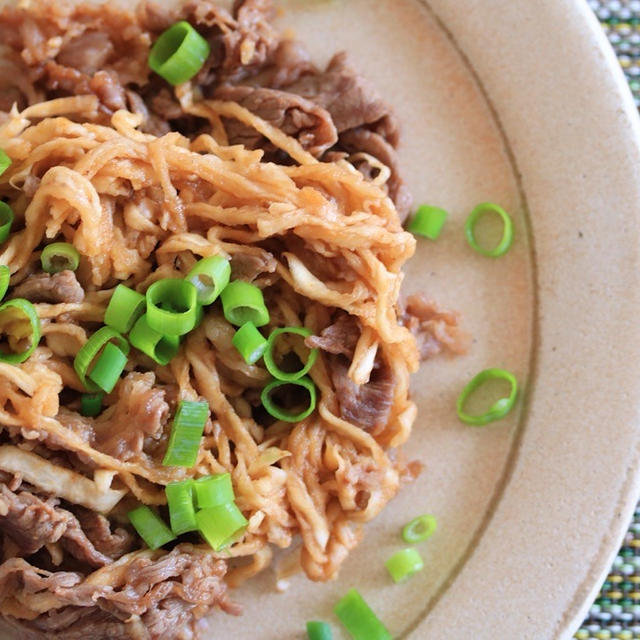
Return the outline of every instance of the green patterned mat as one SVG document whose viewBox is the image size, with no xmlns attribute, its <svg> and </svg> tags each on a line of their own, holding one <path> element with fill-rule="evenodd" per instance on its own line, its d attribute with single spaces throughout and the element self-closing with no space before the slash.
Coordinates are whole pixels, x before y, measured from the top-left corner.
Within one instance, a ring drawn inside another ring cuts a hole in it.
<svg viewBox="0 0 640 640">
<path fill-rule="evenodd" d="M 640 640 L 640 507 L 639 503 L 622 546 L 614 562 L 611 570 L 585 620 L 574 637 L 579 640 Z M 640 0 L 589 0 L 589 4 L 598 17 L 628 79 L 636 104 L 640 109 Z"/>
</svg>

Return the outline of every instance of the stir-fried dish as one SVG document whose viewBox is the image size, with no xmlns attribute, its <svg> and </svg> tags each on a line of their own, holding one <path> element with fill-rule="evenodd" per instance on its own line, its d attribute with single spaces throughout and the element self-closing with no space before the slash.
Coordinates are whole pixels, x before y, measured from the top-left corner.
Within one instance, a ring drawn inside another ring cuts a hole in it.
<svg viewBox="0 0 640 640">
<path fill-rule="evenodd" d="M 0 148 L 7 160 L 0 178 L 0 282 L 6 293 L 0 305 L 0 613 L 17 638 L 193 638 L 197 621 L 216 607 L 236 615 L 242 610 L 230 590 L 270 565 L 275 549 L 289 549 L 287 567 L 320 582 L 334 577 L 372 519 L 421 467 L 401 453 L 417 416 L 408 381 L 421 359 L 466 346 L 456 318 L 418 295 L 401 300 L 402 266 L 414 253 L 415 239 L 401 227 L 412 201 L 397 169 L 398 124 L 388 105 L 339 52 L 323 70 L 314 65 L 301 43 L 279 35 L 270 24 L 271 6 L 264 0 L 239 0 L 230 12 L 209 2 L 194 2 L 173 10 L 147 3 L 130 12 L 106 5 L 67 5 L 53 0 L 20 4 L 0 10 Z M 191 39 L 201 62 L 189 80 L 181 77 L 194 55 L 172 71 L 157 41 L 167 33 L 179 43 Z"/>
</svg>

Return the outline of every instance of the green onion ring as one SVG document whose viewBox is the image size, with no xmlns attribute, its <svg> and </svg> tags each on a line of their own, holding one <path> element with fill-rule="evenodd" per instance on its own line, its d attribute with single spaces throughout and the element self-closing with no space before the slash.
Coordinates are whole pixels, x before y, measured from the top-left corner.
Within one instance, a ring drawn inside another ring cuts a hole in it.
<svg viewBox="0 0 640 640">
<path fill-rule="evenodd" d="M 262 290 L 250 283 L 241 280 L 237 280 L 228 284 L 222 292 L 221 297 L 224 315 L 228 322 L 236 326 L 241 326 L 248 322 L 252 322 L 257 328 L 268 324 L 269 320 L 269 313 L 264 301 Z"/>
<path fill-rule="evenodd" d="M 0 328 L 8 327 L 3 331 L 8 337 L 10 349 L 12 340 L 21 340 L 29 338 L 29 345 L 23 352 L 0 353 L 0 361 L 12 364 L 18 364 L 27 360 L 32 354 L 38 345 L 41 335 L 41 326 L 38 314 L 33 304 L 26 299 L 16 298 L 4 302 L 0 307 Z"/>
<path fill-rule="evenodd" d="M 10 234 L 12 225 L 14 220 L 14 215 L 13 211 L 9 205 L 2 201 L 0 201 L 0 244 L 6 241 Z"/>
<path fill-rule="evenodd" d="M 248 522 L 240 510 L 234 502 L 230 502 L 225 504 L 200 510 L 196 513 L 196 518 L 198 525 L 198 530 L 206 541 L 214 550 L 218 551 L 226 546 L 241 532 L 246 528 Z"/>
<path fill-rule="evenodd" d="M 163 466 L 176 466 L 193 467 L 196 463 L 202 436 L 210 412 L 208 403 L 200 401 L 180 401 L 173 422 L 166 453 L 162 462 Z"/>
<path fill-rule="evenodd" d="M 8 289 L 10 282 L 10 277 L 11 275 L 9 267 L 5 265 L 0 265 L 0 301 L 4 298 Z"/>
<path fill-rule="evenodd" d="M 146 307 L 146 299 L 144 295 L 120 283 L 114 290 L 104 315 L 104 323 L 119 332 L 125 334 L 129 332 L 140 317 L 144 314 Z"/>
<path fill-rule="evenodd" d="M 224 473 L 200 478 L 194 481 L 194 486 L 196 503 L 199 509 L 219 506 L 235 500 L 230 473 Z"/>
<path fill-rule="evenodd" d="M 127 361 L 127 355 L 111 342 L 107 342 L 104 347 L 101 354 L 96 358 L 95 363 L 89 374 L 90 380 L 106 393 L 111 393 L 125 368 Z"/>
<path fill-rule="evenodd" d="M 402 537 L 405 542 L 413 544 L 423 541 L 431 537 L 437 528 L 437 521 L 434 516 L 425 514 L 415 518 L 405 525 L 402 530 Z"/>
<path fill-rule="evenodd" d="M 308 640 L 333 640 L 333 634 L 331 628 L 328 623 L 319 621 L 310 621 L 306 623 L 306 628 Z"/>
<path fill-rule="evenodd" d="M 236 331 L 232 339 L 232 344 L 242 356 L 247 364 L 254 365 L 264 354 L 268 345 L 267 341 L 252 322 L 248 322 Z"/>
<path fill-rule="evenodd" d="M 133 510 L 128 513 L 129 520 L 137 532 L 147 545 L 151 549 L 155 550 L 175 539 L 176 537 L 159 516 L 147 506 L 143 505 Z"/>
<path fill-rule="evenodd" d="M 488 257 L 500 257 L 507 253 L 511 246 L 513 241 L 513 224 L 510 216 L 503 208 L 496 204 L 492 203 L 482 203 L 475 207 L 469 215 L 465 224 L 465 232 L 469 245 L 477 252 Z M 479 219 L 487 212 L 494 212 L 499 215 L 503 223 L 503 234 L 501 239 L 497 246 L 492 249 L 486 249 L 478 245 L 475 236 L 475 226 Z"/>
<path fill-rule="evenodd" d="M 167 365 L 175 356 L 178 352 L 180 344 L 180 339 L 178 336 L 164 335 L 151 329 L 147 321 L 147 315 L 143 314 L 137 321 L 129 334 L 129 338 L 131 345 L 147 355 L 157 363 L 163 366 Z"/>
<path fill-rule="evenodd" d="M 68 270 L 74 271 L 78 268 L 80 260 L 80 255 L 78 251 L 72 244 L 65 242 L 58 242 L 47 245 L 43 250 L 41 254 L 41 259 L 42 269 L 47 273 L 52 274 Z"/>
<path fill-rule="evenodd" d="M 182 336 L 193 330 L 197 322 L 198 316 L 197 290 L 193 284 L 182 279 L 165 278 L 153 283 L 146 292 L 147 307 L 146 320 L 150 328 L 164 335 Z"/>
<path fill-rule="evenodd" d="M 171 529 L 177 536 L 188 532 L 197 530 L 197 523 L 195 515 L 193 480 L 189 479 L 187 480 L 169 483 L 165 488 L 170 517 Z"/>
<path fill-rule="evenodd" d="M 409 548 L 396 552 L 386 561 L 385 565 L 394 582 L 398 583 L 407 579 L 424 568 L 424 564 L 421 556 L 417 550 L 413 548 Z"/>
<path fill-rule="evenodd" d="M 314 382 L 306 376 L 293 381 L 274 380 L 263 389 L 261 395 L 261 400 L 265 409 L 270 415 L 278 420 L 289 422 L 299 422 L 305 419 L 315 410 L 316 404 L 316 388 Z M 296 414 L 289 412 L 285 409 L 275 404 L 271 398 L 272 392 L 278 388 L 287 385 L 293 385 L 302 387 L 307 390 L 309 397 L 309 404 L 307 408 Z"/>
<path fill-rule="evenodd" d="M 104 326 L 97 331 L 90 337 L 77 354 L 74 360 L 74 369 L 84 387 L 89 391 L 95 392 L 101 390 L 95 383 L 88 379 L 88 375 L 91 370 L 91 365 L 95 363 L 96 357 L 106 344 L 114 340 L 116 345 L 125 356 L 129 353 L 129 344 L 123 336 L 110 327 Z"/>
<path fill-rule="evenodd" d="M 347 593 L 334 607 L 334 612 L 340 620 L 351 636 L 352 640 L 392 640 L 392 637 L 386 628 L 356 589 L 350 589 Z"/>
<path fill-rule="evenodd" d="M 186 21 L 180 21 L 170 27 L 161 34 L 153 45 L 150 52 L 148 62 L 150 68 L 172 85 L 178 85 L 188 81 L 198 73 L 203 66 L 210 53 L 210 47 L 207 41 Z"/>
<path fill-rule="evenodd" d="M 217 255 L 202 259 L 196 263 L 185 279 L 195 286 L 198 292 L 198 302 L 202 305 L 210 305 L 216 300 L 224 289 L 229 283 L 231 273 L 231 269 L 229 260 L 221 256 Z"/>
<path fill-rule="evenodd" d="M 81 396 L 81 400 L 80 415 L 87 417 L 95 417 L 100 414 L 102 409 L 103 393 L 98 392 L 90 394 L 86 393 Z"/>
<path fill-rule="evenodd" d="M 513 408 L 516 401 L 518 390 L 517 380 L 513 374 L 505 370 L 497 368 L 490 368 L 479 373 L 464 387 L 457 400 L 457 411 L 459 419 L 466 424 L 477 426 L 482 426 L 494 421 L 504 418 Z M 509 382 L 511 389 L 508 397 L 503 397 L 498 400 L 484 413 L 480 415 L 470 415 L 464 411 L 464 406 L 469 395 L 488 380 L 502 379 Z"/>
<path fill-rule="evenodd" d="M 2 175 L 9 167 L 12 163 L 11 159 L 4 150 L 0 149 L 0 175 Z"/>
<path fill-rule="evenodd" d="M 408 226 L 408 230 L 414 234 L 423 236 L 435 241 L 440 235 L 449 214 L 443 209 L 437 207 L 426 205 L 420 205 L 417 209 L 413 217 Z"/>
<path fill-rule="evenodd" d="M 285 327 L 273 330 L 270 335 L 267 341 L 267 348 L 264 354 L 264 362 L 267 369 L 272 376 L 278 380 L 292 382 L 301 378 L 307 374 L 315 363 L 318 353 L 318 349 L 314 348 L 310 349 L 307 360 L 302 369 L 295 372 L 286 372 L 279 368 L 275 362 L 273 351 L 279 336 L 286 334 L 292 334 L 301 336 L 305 338 L 313 334 L 309 329 L 302 327 Z"/>
</svg>

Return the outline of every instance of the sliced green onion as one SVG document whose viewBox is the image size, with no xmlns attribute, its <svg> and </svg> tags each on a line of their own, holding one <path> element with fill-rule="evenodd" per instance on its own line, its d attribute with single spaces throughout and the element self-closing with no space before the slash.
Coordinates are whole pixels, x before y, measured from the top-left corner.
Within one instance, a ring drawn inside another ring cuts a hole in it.
<svg viewBox="0 0 640 640">
<path fill-rule="evenodd" d="M 294 381 L 290 381 L 274 380 L 264 388 L 261 394 L 261 402 L 268 413 L 273 417 L 279 420 L 287 422 L 300 422 L 310 415 L 314 410 L 316 406 L 316 389 L 315 385 L 311 379 L 306 376 Z M 271 397 L 272 393 L 279 388 L 289 385 L 298 386 L 303 388 L 308 392 L 309 398 L 309 402 L 307 407 L 298 413 L 293 413 L 275 403 Z"/>
<path fill-rule="evenodd" d="M 229 284 L 231 269 L 229 260 L 221 256 L 216 255 L 199 260 L 185 278 L 194 285 L 198 292 L 198 302 L 202 305 L 210 305 L 216 300 L 227 285 Z"/>
<path fill-rule="evenodd" d="M 129 333 L 138 319 L 144 314 L 146 307 L 146 299 L 144 295 L 120 283 L 115 289 L 112 295 L 104 315 L 104 323 L 123 334 Z"/>
<path fill-rule="evenodd" d="M 81 403 L 80 412 L 82 416 L 89 417 L 95 417 L 101 413 L 102 408 L 103 394 L 98 392 L 99 393 L 83 394 L 81 397 Z"/>
<path fill-rule="evenodd" d="M 181 279 L 167 279 L 159 280 L 151 285 L 146 292 L 147 308 L 147 322 L 150 327 L 161 334 L 179 336 L 189 333 L 196 325 L 198 314 L 197 291 L 193 284 Z"/>
<path fill-rule="evenodd" d="M 41 254 L 41 259 L 42 269 L 46 272 L 51 274 L 69 270 L 74 271 L 78 268 L 80 260 L 80 254 L 72 244 L 64 242 L 58 242 L 47 245 L 43 250 Z"/>
<path fill-rule="evenodd" d="M 446 221 L 448 214 L 445 210 L 437 207 L 426 205 L 420 205 L 408 226 L 408 230 L 414 234 L 423 236 L 435 241 L 439 236 Z"/>
<path fill-rule="evenodd" d="M 180 344 L 180 338 L 177 336 L 164 335 L 154 330 L 149 326 L 146 313 L 138 319 L 129 335 L 129 339 L 132 345 L 150 357 L 159 364 L 164 366 L 170 362 L 178 352 Z"/>
<path fill-rule="evenodd" d="M 105 345 L 103 350 L 89 374 L 89 378 L 93 382 L 101 389 L 107 393 L 111 393 L 125 368 L 127 361 L 127 355 L 112 343 L 110 342 Z"/>
<path fill-rule="evenodd" d="M 75 357 L 74 362 L 74 368 L 81 382 L 88 391 L 99 391 L 99 386 L 87 378 L 91 369 L 91 365 L 94 364 L 100 351 L 109 343 L 113 340 L 121 352 L 126 356 L 129 352 L 129 344 L 123 336 L 111 328 L 106 326 L 101 328 L 91 336 Z"/>
<path fill-rule="evenodd" d="M 8 289 L 10 282 L 10 277 L 11 275 L 9 267 L 5 265 L 0 265 L 0 301 L 4 298 Z"/>
<path fill-rule="evenodd" d="M 236 326 L 241 326 L 248 322 L 252 322 L 257 328 L 268 324 L 269 320 L 269 313 L 264 301 L 263 292 L 256 286 L 244 281 L 237 280 L 228 284 L 222 292 L 221 297 L 223 307 L 224 315 L 228 322 Z"/>
<path fill-rule="evenodd" d="M 437 527 L 437 521 L 435 517 L 431 515 L 422 515 L 415 518 L 403 527 L 402 532 L 402 537 L 405 542 L 412 544 L 424 541 L 433 535 Z"/>
<path fill-rule="evenodd" d="M 150 549 L 157 549 L 171 541 L 176 539 L 176 537 L 159 516 L 147 506 L 143 505 L 129 512 L 128 515 L 130 521 L 134 528 Z"/>
<path fill-rule="evenodd" d="M 4 150 L 0 149 L 0 176 L 8 169 L 12 162 L 10 158 Z"/>
<path fill-rule="evenodd" d="M 309 621 L 306 625 L 308 640 L 333 640 L 333 636 L 331 628 L 328 623 L 319 621 Z"/>
<path fill-rule="evenodd" d="M 148 61 L 150 68 L 172 85 L 178 85 L 188 81 L 198 73 L 204 64 L 210 53 L 210 47 L 207 41 L 186 21 L 180 21 L 170 27 L 161 34 L 153 45 L 151 49 Z"/>
<path fill-rule="evenodd" d="M 21 363 L 28 359 L 37 347 L 41 336 L 41 328 L 39 316 L 33 304 L 25 299 L 17 298 L 6 301 L 0 307 L 0 332 L 6 336 L 10 352 L 0 351 L 0 362 L 15 364 Z"/>
<path fill-rule="evenodd" d="M 197 530 L 197 524 L 195 514 L 193 483 L 191 479 L 183 481 L 170 483 L 166 486 L 165 490 L 169 510 L 171 529 L 176 535 L 180 535 L 184 533 Z"/>
<path fill-rule="evenodd" d="M 498 205 L 493 203 L 482 203 L 475 207 L 468 217 L 465 226 L 465 233 L 469 244 L 474 250 L 483 255 L 489 257 L 500 257 L 507 253 L 511 246 L 513 241 L 513 223 L 508 213 Z M 500 217 L 503 224 L 503 232 L 502 237 L 498 244 L 492 249 L 488 249 L 480 246 L 477 242 L 475 236 L 475 227 L 477 222 L 484 214 L 490 212 L 496 212 Z"/>
<path fill-rule="evenodd" d="M 424 564 L 422 558 L 417 550 L 413 548 L 409 548 L 394 553 L 387 561 L 385 565 L 390 575 L 394 582 L 398 583 L 407 579 L 424 568 Z"/>
<path fill-rule="evenodd" d="M 179 466 L 192 467 L 196 462 L 205 425 L 209 415 L 209 406 L 207 402 L 181 401 L 175 414 L 166 454 L 162 464 L 166 466 Z"/>
<path fill-rule="evenodd" d="M 350 589 L 344 597 L 335 605 L 334 610 L 335 613 L 354 640 L 392 640 L 392 637 L 383 624 L 367 604 L 360 594 L 356 589 Z"/>
<path fill-rule="evenodd" d="M 14 219 L 14 215 L 13 211 L 9 205 L 2 201 L 0 201 L 0 243 L 5 242 L 9 236 Z"/>
<path fill-rule="evenodd" d="M 515 404 L 518 390 L 517 380 L 513 374 L 505 370 L 497 368 L 492 368 L 483 371 L 476 375 L 464 388 L 457 400 L 457 411 L 459 419 L 464 423 L 476 426 L 481 426 L 503 418 L 511 411 Z M 464 406 L 469 396 L 485 382 L 499 379 L 507 381 L 510 385 L 510 391 L 508 396 L 498 399 L 485 413 L 478 415 L 470 415 L 464 411 Z"/>
<path fill-rule="evenodd" d="M 316 360 L 318 352 L 316 348 L 310 349 L 306 362 L 300 370 L 293 372 L 287 372 L 278 367 L 275 361 L 274 349 L 278 338 L 282 335 L 287 334 L 292 334 L 301 336 L 305 338 L 313 334 L 309 329 L 301 327 L 285 327 L 283 328 L 275 329 L 270 335 L 267 342 L 267 349 L 264 355 L 264 362 L 267 369 L 273 377 L 279 380 L 292 382 L 301 378 L 309 372 Z"/>
<path fill-rule="evenodd" d="M 214 507 L 203 509 L 196 513 L 196 518 L 198 525 L 198 529 L 206 541 L 214 550 L 218 551 L 227 545 L 247 526 L 248 522 L 234 502 L 230 502 L 225 504 Z"/>
<path fill-rule="evenodd" d="M 232 339 L 232 344 L 239 352 L 247 363 L 251 365 L 256 363 L 264 354 L 268 345 L 267 341 L 252 322 L 248 322 L 236 331 Z"/>
<path fill-rule="evenodd" d="M 208 476 L 197 479 L 194 483 L 195 494 L 197 506 L 201 509 L 220 506 L 229 502 L 233 502 L 235 498 L 230 475 L 228 472 L 221 474 Z"/>
</svg>

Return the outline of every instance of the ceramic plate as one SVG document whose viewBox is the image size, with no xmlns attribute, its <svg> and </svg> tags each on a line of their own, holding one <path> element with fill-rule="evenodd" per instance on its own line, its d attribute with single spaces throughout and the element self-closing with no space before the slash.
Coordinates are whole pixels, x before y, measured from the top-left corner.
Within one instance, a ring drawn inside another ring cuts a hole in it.
<svg viewBox="0 0 640 640">
<path fill-rule="evenodd" d="M 274 572 L 266 572 L 233 594 L 246 606 L 243 618 L 215 614 L 210 637 L 237 640 L 302 638 L 306 619 L 333 619 L 332 606 L 349 587 L 357 587 L 397 638 L 550 639 L 569 638 L 581 620 L 618 547 L 639 492 L 640 327 L 636 319 L 640 303 L 640 135 L 637 114 L 617 62 L 588 7 L 582 0 L 428 0 L 285 0 L 279 21 L 306 42 L 319 65 L 340 49 L 348 50 L 356 67 L 374 81 L 397 111 L 404 133 L 400 150 L 403 172 L 417 200 L 447 208 L 451 217 L 438 243 L 423 240 L 407 270 L 405 292 L 420 291 L 462 314 L 464 326 L 475 337 L 468 356 L 432 359 L 414 377 L 413 388 L 420 410 L 407 455 L 426 464 L 421 478 L 405 488 L 378 519 L 368 525 L 364 541 L 349 557 L 336 581 L 321 585 L 296 576 L 285 593 L 276 593 Z M 504 367 L 516 373 L 523 390 L 518 409 L 505 420 L 481 429 L 464 426 L 455 419 L 456 395 L 472 375 L 489 366 Z M 464 239 L 464 220 L 475 204 L 489 200 L 501 203 L 515 218 L 515 243 L 507 256 L 496 261 L 471 252 Z M 421 548 L 427 569 L 404 585 L 391 585 L 383 561 L 402 545 L 398 530 L 412 516 L 426 512 L 436 514 L 440 528 Z"/>
</svg>

